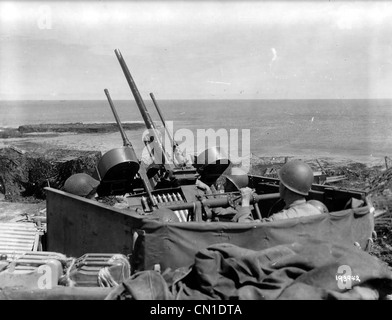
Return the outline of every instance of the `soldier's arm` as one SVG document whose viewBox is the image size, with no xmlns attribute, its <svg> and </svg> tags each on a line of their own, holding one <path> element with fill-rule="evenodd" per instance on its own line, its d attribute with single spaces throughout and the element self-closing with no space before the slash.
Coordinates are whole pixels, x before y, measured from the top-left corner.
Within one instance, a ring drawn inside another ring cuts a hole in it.
<svg viewBox="0 0 392 320">
<path fill-rule="evenodd" d="M 241 193 L 242 199 L 241 206 L 236 206 L 237 214 L 233 217 L 232 221 L 239 222 L 250 222 L 254 221 L 251 211 L 250 206 L 250 199 L 252 195 L 253 191 L 253 190 L 247 187 L 241 189 Z"/>
</svg>

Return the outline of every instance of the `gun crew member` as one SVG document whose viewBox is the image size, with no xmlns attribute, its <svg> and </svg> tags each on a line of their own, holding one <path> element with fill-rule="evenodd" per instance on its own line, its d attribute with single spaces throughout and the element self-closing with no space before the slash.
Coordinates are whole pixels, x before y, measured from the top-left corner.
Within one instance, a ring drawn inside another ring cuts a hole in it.
<svg viewBox="0 0 392 320">
<path fill-rule="evenodd" d="M 279 187 L 280 198 L 285 202 L 285 206 L 283 210 L 274 214 L 270 217 L 262 220 L 265 221 L 274 221 L 284 219 L 315 215 L 323 213 L 314 205 L 307 202 L 305 197 L 308 196 L 314 179 L 313 171 L 307 164 L 299 160 L 292 160 L 283 165 L 278 174 L 280 180 Z"/>
<path fill-rule="evenodd" d="M 268 222 L 292 218 L 322 214 L 328 212 L 327 207 L 322 202 L 315 200 L 310 200 L 307 202 L 305 197 L 308 196 L 314 178 L 312 169 L 304 162 L 297 160 L 292 160 L 284 165 L 279 171 L 278 175 L 280 180 L 279 187 L 280 198 L 284 201 L 285 205 L 284 209 L 267 218 L 263 218 L 260 222 Z M 227 180 L 231 182 L 239 179 L 240 183 L 225 184 L 225 192 L 233 191 L 232 186 L 236 186 L 241 192 L 242 201 L 240 206 L 225 209 L 221 208 L 216 208 L 215 215 L 219 218 L 231 215 L 231 221 L 242 222 L 249 222 L 254 221 L 251 211 L 250 204 L 250 200 L 252 197 L 253 190 L 247 187 L 248 183 L 246 179 L 249 177 L 245 174 L 241 175 L 239 170 L 236 174 L 227 176 Z M 208 193 L 212 193 L 211 188 L 207 189 L 205 185 L 204 187 Z"/>
<path fill-rule="evenodd" d="M 65 181 L 64 185 L 63 190 L 69 193 L 90 199 L 95 199 L 97 195 L 97 190 L 100 183 L 99 181 L 84 173 L 78 173 L 73 175 L 72 175 Z"/>
<path fill-rule="evenodd" d="M 253 221 L 250 204 L 250 200 L 253 192 L 251 188 L 248 187 L 249 179 L 247 173 L 243 170 L 234 166 L 229 173 L 231 174 L 224 174 L 219 177 L 213 185 L 209 186 L 198 179 L 196 182 L 197 187 L 203 190 L 207 196 L 208 195 L 216 194 L 218 197 L 220 193 L 240 192 L 241 196 L 241 204 L 237 204 L 235 207 L 221 208 L 212 208 L 213 220 L 239 222 L 249 222 Z"/>
</svg>

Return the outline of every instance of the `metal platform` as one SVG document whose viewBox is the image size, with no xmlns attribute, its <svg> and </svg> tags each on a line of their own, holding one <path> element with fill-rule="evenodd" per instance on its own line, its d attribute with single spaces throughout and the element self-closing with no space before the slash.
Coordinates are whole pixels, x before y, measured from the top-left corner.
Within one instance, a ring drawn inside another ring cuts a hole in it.
<svg viewBox="0 0 392 320">
<path fill-rule="evenodd" d="M 9 257 L 14 259 L 19 257 L 27 252 L 32 251 L 36 251 L 40 250 L 40 238 L 42 235 L 42 231 L 40 231 L 34 223 L 30 222 L 4 222 L 0 224 L 0 254 L 5 254 Z"/>
</svg>

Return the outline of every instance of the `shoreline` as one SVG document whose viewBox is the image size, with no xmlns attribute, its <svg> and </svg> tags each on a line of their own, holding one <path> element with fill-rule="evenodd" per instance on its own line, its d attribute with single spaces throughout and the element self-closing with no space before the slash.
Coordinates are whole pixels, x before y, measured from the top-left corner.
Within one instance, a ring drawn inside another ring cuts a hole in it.
<svg viewBox="0 0 392 320">
<path fill-rule="evenodd" d="M 99 151 L 103 153 L 123 145 L 117 122 L 70 122 L 68 123 L 60 123 L 21 125 L 17 128 L 5 127 L 0 127 L 0 148 L 12 146 L 26 151 L 49 148 L 56 148 L 89 151 Z M 385 166 L 386 159 L 389 155 L 374 151 L 372 152 L 362 148 L 350 149 L 343 149 L 338 146 L 326 149 L 303 145 L 298 149 L 288 145 L 265 144 L 264 149 L 249 142 L 250 146 L 242 144 L 242 148 L 249 148 L 246 155 L 237 153 L 229 154 L 235 162 L 243 160 L 248 163 L 254 159 L 262 158 L 286 157 L 305 160 L 320 159 L 327 163 L 331 162 L 344 164 L 352 162 L 365 163 L 368 167 Z M 145 147 L 142 137 L 146 129 L 144 122 L 140 121 L 124 121 L 122 125 L 137 154 L 140 158 Z M 200 152 L 196 147 L 195 143 L 186 139 L 178 142 L 183 150 Z M 229 148 L 229 145 L 222 145 L 223 148 Z"/>
<path fill-rule="evenodd" d="M 273 177 L 277 170 L 287 161 L 294 159 L 298 159 L 307 163 L 322 182 L 327 176 L 332 181 L 334 177 L 341 176 L 347 177 L 339 180 L 333 185 L 349 189 L 360 189 L 364 190 L 370 187 L 369 182 L 377 175 L 381 174 L 388 169 L 392 167 L 392 158 L 388 167 L 385 158 L 373 158 L 372 161 L 339 155 L 331 156 L 312 154 L 291 154 L 279 155 L 265 154 L 261 156 L 252 153 L 247 157 L 238 157 L 230 158 L 233 165 L 242 167 L 248 174 L 260 176 Z M 50 136 L 40 133 L 39 138 L 35 136 L 27 138 L 0 139 L 0 150 L 11 149 L 23 157 L 24 153 L 28 157 L 32 158 L 41 157 L 47 161 L 50 154 L 52 161 L 61 161 L 64 156 L 64 152 L 68 154 L 79 153 L 95 153 L 99 152 L 102 157 L 106 152 L 96 144 L 90 142 L 89 136 L 93 136 L 98 139 L 102 136 L 98 134 L 65 134 L 61 133 L 54 139 Z M 139 154 L 139 148 L 134 148 L 136 154 Z"/>
<path fill-rule="evenodd" d="M 21 152 L 43 152 L 50 149 L 63 149 L 79 151 L 99 151 L 103 154 L 111 149 L 103 148 L 99 145 L 93 143 L 89 143 L 82 137 L 97 137 L 96 134 L 100 132 L 49 132 L 43 132 L 27 133 L 19 137 L 15 137 L 3 138 L 0 131 L 0 148 L 13 148 L 21 150 Z M 235 157 L 232 161 L 239 161 L 248 160 L 251 168 L 253 163 L 262 162 L 272 164 L 282 162 L 285 158 L 294 159 L 298 159 L 312 162 L 318 160 L 322 166 L 337 165 L 343 166 L 352 163 L 360 163 L 365 165 L 369 168 L 376 167 L 382 167 L 386 168 L 386 161 L 388 164 L 388 168 L 392 167 L 392 159 L 386 155 L 377 157 L 376 156 L 354 155 L 349 156 L 347 155 L 323 153 L 304 153 L 298 152 L 294 153 L 276 154 L 264 152 L 261 156 L 252 152 L 249 156 L 239 157 Z M 137 141 L 133 146 L 136 153 L 141 155 L 143 145 Z M 117 139 L 112 148 L 116 148 L 123 145 Z M 105 131 L 101 133 L 108 133 L 119 134 L 117 129 L 109 132 Z M 78 137 L 84 143 L 78 143 Z M 138 128 L 128 129 L 125 130 L 138 130 Z M 316 162 L 316 166 L 320 165 Z"/>
<path fill-rule="evenodd" d="M 21 125 L 17 128 L 0 127 L 0 139 L 21 138 L 27 138 L 37 136 L 57 136 L 62 133 L 73 133 L 77 134 L 90 133 L 101 133 L 118 132 L 119 130 L 117 123 L 110 122 L 108 123 L 88 123 L 78 122 L 76 123 L 52 124 Z M 144 123 L 136 122 L 121 123 L 124 130 L 138 130 L 145 127 Z"/>
<path fill-rule="evenodd" d="M 355 154 L 351 156 L 337 153 L 333 154 L 328 152 L 306 149 L 293 151 L 289 150 L 282 155 L 283 148 L 279 148 L 262 154 L 256 154 L 252 152 L 246 156 L 229 155 L 233 165 L 240 166 L 250 174 L 256 175 L 267 176 L 273 171 L 279 168 L 288 159 L 299 159 L 309 164 L 313 171 L 327 177 L 345 175 L 351 178 L 337 184 L 342 187 L 367 188 L 366 181 L 377 172 L 381 173 L 392 166 L 392 160 L 386 156 L 382 157 L 375 157 Z M 20 126 L 23 137 L 0 138 L 0 149 L 11 148 L 20 154 L 29 153 L 35 153 L 44 156 L 49 153 L 55 155 L 55 150 L 61 150 L 89 152 L 99 152 L 103 155 L 110 150 L 123 145 L 117 123 L 96 124 L 69 123 L 67 124 L 55 124 L 24 126 Z M 141 138 L 141 133 L 145 128 L 144 123 L 126 123 L 126 129 L 136 155 L 141 159 L 145 147 Z M 188 151 L 186 144 L 180 142 L 180 147 Z M 52 132 L 54 127 L 58 132 Z"/>
</svg>

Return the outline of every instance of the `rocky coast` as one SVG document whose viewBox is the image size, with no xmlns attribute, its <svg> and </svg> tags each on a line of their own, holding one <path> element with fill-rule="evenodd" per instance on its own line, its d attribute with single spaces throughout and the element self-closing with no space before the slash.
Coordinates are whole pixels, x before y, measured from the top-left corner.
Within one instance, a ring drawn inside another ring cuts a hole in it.
<svg viewBox="0 0 392 320">
<path fill-rule="evenodd" d="M 17 138 L 21 138 L 28 137 L 35 134 L 37 135 L 40 134 L 55 135 L 61 133 L 73 133 L 77 134 L 88 133 L 102 133 L 115 132 L 119 131 L 117 123 L 85 123 L 80 122 L 76 123 L 54 124 L 23 125 L 16 128 L 0 128 L 0 139 Z M 141 123 L 124 123 L 122 125 L 124 130 L 133 130 L 142 129 L 146 126 Z"/>
</svg>

